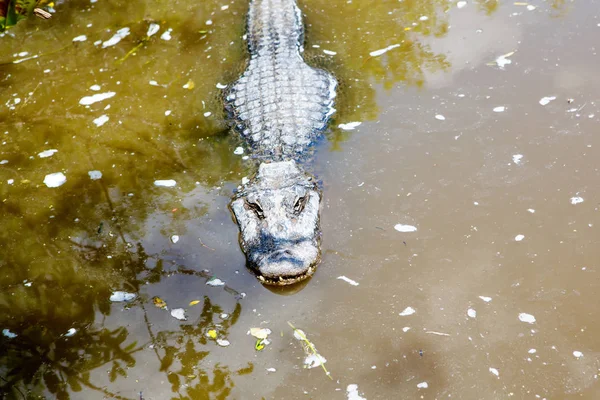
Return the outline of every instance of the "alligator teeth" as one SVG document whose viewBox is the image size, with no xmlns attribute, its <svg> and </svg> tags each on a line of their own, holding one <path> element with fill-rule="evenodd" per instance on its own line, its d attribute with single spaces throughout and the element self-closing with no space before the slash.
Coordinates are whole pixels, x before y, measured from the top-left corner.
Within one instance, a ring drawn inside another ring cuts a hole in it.
<svg viewBox="0 0 600 400">
<path fill-rule="evenodd" d="M 265 278 L 264 277 L 259 275 L 258 278 L 260 281 L 265 282 Z"/>
</svg>

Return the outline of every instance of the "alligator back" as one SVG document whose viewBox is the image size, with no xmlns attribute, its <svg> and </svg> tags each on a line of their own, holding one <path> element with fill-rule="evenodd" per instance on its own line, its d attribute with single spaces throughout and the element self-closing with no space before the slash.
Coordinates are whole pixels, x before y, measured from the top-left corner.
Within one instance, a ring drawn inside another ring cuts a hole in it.
<svg viewBox="0 0 600 400">
<path fill-rule="evenodd" d="M 303 28 L 301 13 L 294 0 L 251 0 L 248 16 L 247 37 L 250 56 L 249 64 L 241 78 L 230 86 L 226 95 L 226 108 L 234 119 L 236 128 L 247 141 L 252 150 L 253 156 L 261 159 L 280 160 L 296 158 L 312 144 L 325 127 L 331 114 L 335 111 L 333 105 L 337 83 L 333 76 L 324 71 L 307 65 L 300 56 L 303 51 Z"/>
</svg>

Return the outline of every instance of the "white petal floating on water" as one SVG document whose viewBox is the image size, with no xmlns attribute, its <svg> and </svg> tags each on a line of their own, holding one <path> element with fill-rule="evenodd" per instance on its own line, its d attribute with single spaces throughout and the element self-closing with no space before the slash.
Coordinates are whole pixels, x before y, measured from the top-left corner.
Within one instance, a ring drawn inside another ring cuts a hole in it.
<svg viewBox="0 0 600 400">
<path fill-rule="evenodd" d="M 409 306 L 410 307 L 406 307 L 403 311 L 398 314 L 401 316 L 408 316 L 413 314 L 417 311 L 415 309 Z"/>
<path fill-rule="evenodd" d="M 86 35 L 82 35 L 78 36 L 72 39 L 73 42 L 82 42 L 87 40 L 87 39 Z"/>
<path fill-rule="evenodd" d="M 43 158 L 51 157 L 53 155 L 59 151 L 56 149 L 51 149 L 43 151 L 39 153 L 38 152 L 38 157 Z"/>
<path fill-rule="evenodd" d="M 525 237 L 524 235 L 520 234 L 515 236 L 515 241 L 522 241 Z"/>
<path fill-rule="evenodd" d="M 400 47 L 400 44 L 394 44 L 385 48 L 374 51 L 369 53 L 371 57 L 376 57 L 386 53 L 387 52 L 395 48 Z"/>
<path fill-rule="evenodd" d="M 132 300 L 136 298 L 136 294 L 123 291 L 116 291 L 111 294 L 111 295 L 109 299 L 111 302 L 127 302 Z"/>
<path fill-rule="evenodd" d="M 539 104 L 543 106 L 547 105 L 548 104 L 552 101 L 556 99 L 556 96 L 551 96 L 547 97 L 543 97 L 539 100 Z"/>
<path fill-rule="evenodd" d="M 479 296 L 479 298 L 485 302 L 491 302 L 492 300 L 492 298 L 491 297 L 483 296 Z"/>
<path fill-rule="evenodd" d="M 351 279 L 346 277 L 347 276 L 340 276 L 336 279 L 342 280 L 354 286 L 358 286 L 359 284 L 359 283 Z"/>
<path fill-rule="evenodd" d="M 358 385 L 354 384 L 349 384 L 346 389 L 347 395 L 347 400 L 366 400 L 366 398 L 361 396 L 360 395 L 358 391 Z"/>
<path fill-rule="evenodd" d="M 528 353 L 530 354 L 534 354 L 538 351 L 534 348 L 531 349 L 527 351 L 529 352 Z"/>
<path fill-rule="evenodd" d="M 204 117 L 209 117 L 213 114 L 210 112 L 206 112 L 202 115 L 204 115 Z"/>
<path fill-rule="evenodd" d="M 147 33 L 147 36 L 150 37 L 157 33 L 159 31 L 160 27 L 159 25 L 155 23 L 151 23 L 149 26 Z"/>
<path fill-rule="evenodd" d="M 93 120 L 93 123 L 97 126 L 99 127 L 105 124 L 109 119 L 110 118 L 106 115 L 103 115 Z"/>
<path fill-rule="evenodd" d="M 73 336 L 78 331 L 74 328 L 70 328 L 67 332 L 67 333 L 64 334 L 64 336 L 69 337 Z"/>
<path fill-rule="evenodd" d="M 171 36 L 172 28 L 167 29 L 160 37 L 163 40 L 167 41 L 171 40 Z"/>
<path fill-rule="evenodd" d="M 226 347 L 230 345 L 230 342 L 228 340 L 222 339 L 217 339 L 216 341 L 218 345 L 222 347 Z"/>
<path fill-rule="evenodd" d="M 405 334 L 407 332 L 412 328 L 408 327 L 403 327 L 402 330 Z"/>
<path fill-rule="evenodd" d="M 510 64 L 513 62 L 508 57 L 512 56 L 514 53 L 515 52 L 511 52 L 500 56 L 496 58 L 495 62 L 499 68 L 504 69 L 505 66 Z"/>
<path fill-rule="evenodd" d="M 335 55 L 338 53 L 336 52 L 324 49 L 322 50 L 324 54 L 329 55 Z"/>
<path fill-rule="evenodd" d="M 584 202 L 584 199 L 582 197 L 576 196 L 575 197 L 571 197 L 570 201 L 572 205 L 575 205 Z"/>
<path fill-rule="evenodd" d="M 512 159 L 515 164 L 520 164 L 521 160 L 522 160 L 523 156 L 522 154 L 516 154 L 512 156 Z"/>
<path fill-rule="evenodd" d="M 305 367 L 310 369 L 313 368 L 318 367 L 327 362 L 327 361 L 324 357 L 319 354 L 311 354 L 306 357 L 304 361 Z"/>
<path fill-rule="evenodd" d="M 266 328 L 262 328 L 254 327 L 256 328 L 251 328 L 248 332 L 249 334 L 258 339 L 266 339 L 272 332 L 270 329 Z"/>
<path fill-rule="evenodd" d="M 222 83 L 217 83 L 216 86 L 219 89 L 223 89 L 227 88 L 227 85 L 221 84 Z"/>
<path fill-rule="evenodd" d="M 419 19 L 421 21 L 426 21 L 430 18 L 428 16 L 422 15 L 424 16 L 420 16 Z"/>
<path fill-rule="evenodd" d="M 96 84 L 94 86 L 93 84 L 90 88 L 90 90 L 95 91 L 99 91 L 101 88 L 101 86 Z"/>
<path fill-rule="evenodd" d="M 241 155 L 245 152 L 244 151 L 243 147 L 238 147 L 234 150 L 234 154 L 237 155 Z"/>
<path fill-rule="evenodd" d="M 103 42 L 102 44 L 102 48 L 105 48 L 113 46 L 117 44 L 124 38 L 129 35 L 131 29 L 127 27 L 119 29 L 109 40 Z"/>
<path fill-rule="evenodd" d="M 276 369 L 271 367 L 270 368 L 266 368 L 266 371 L 269 372 L 273 373 L 276 372 Z"/>
<path fill-rule="evenodd" d="M 171 316 L 179 320 L 183 320 L 183 321 L 187 320 L 187 318 L 185 314 L 185 310 L 182 308 L 178 308 L 176 309 L 172 309 L 171 312 Z"/>
<path fill-rule="evenodd" d="M 56 172 L 58 173 L 54 173 L 46 175 L 43 182 L 47 187 L 51 188 L 58 187 L 64 184 L 67 180 L 65 175 L 61 172 Z"/>
<path fill-rule="evenodd" d="M 171 110 L 166 110 L 164 114 L 165 116 L 169 116 L 172 112 Z"/>
<path fill-rule="evenodd" d="M 154 185 L 156 186 L 163 187 L 173 187 L 176 185 L 176 181 L 171 179 L 172 180 L 158 180 L 154 181 Z"/>
<path fill-rule="evenodd" d="M 577 358 L 579 358 L 583 357 L 583 353 L 579 351 L 573 351 L 573 356 Z"/>
<path fill-rule="evenodd" d="M 467 311 L 467 313 L 468 317 L 472 318 L 476 318 L 477 314 L 476 310 L 469 308 Z"/>
<path fill-rule="evenodd" d="M 493 109 L 494 112 L 499 113 L 504 112 L 506 108 L 503 106 L 498 106 Z"/>
<path fill-rule="evenodd" d="M 158 82 L 155 80 L 150 80 L 148 83 L 152 86 L 159 86 Z"/>
<path fill-rule="evenodd" d="M 526 5 L 528 6 L 526 7 L 528 11 L 532 11 L 536 9 L 536 6 L 529 4 L 530 5 Z"/>
<path fill-rule="evenodd" d="M 498 369 L 491 367 L 489 368 L 489 372 L 495 375 L 495 376 L 499 377 L 499 373 Z"/>
<path fill-rule="evenodd" d="M 97 180 L 102 178 L 102 174 L 101 171 L 95 170 L 91 170 L 93 171 L 88 171 L 88 174 L 91 180 Z"/>
<path fill-rule="evenodd" d="M 445 116 L 441 115 L 442 114 L 437 114 L 436 116 L 435 114 L 435 119 L 442 121 L 444 121 L 446 119 Z"/>
<path fill-rule="evenodd" d="M 417 388 L 421 389 L 425 389 L 428 388 L 428 383 L 426 382 L 421 382 L 417 384 Z"/>
<path fill-rule="evenodd" d="M 464 8 L 467 4 L 467 2 L 462 0 L 457 2 L 457 8 L 462 9 L 460 8 Z"/>
<path fill-rule="evenodd" d="M 3 329 L 2 332 L 3 336 L 4 336 L 10 339 L 16 338 L 18 335 L 12 332 L 8 329 Z"/>
<path fill-rule="evenodd" d="M 534 316 L 530 314 L 526 313 L 520 313 L 518 316 L 518 317 L 520 321 L 532 324 L 536 322 L 536 320 Z"/>
<path fill-rule="evenodd" d="M 171 242 L 175 244 L 176 243 L 179 241 L 180 237 L 177 235 L 172 235 L 170 238 Z"/>
<path fill-rule="evenodd" d="M 417 228 L 415 226 L 409 225 L 400 224 L 396 224 L 394 227 L 394 229 L 400 232 L 406 233 L 415 232 L 417 231 Z"/>
<path fill-rule="evenodd" d="M 226 283 L 218 278 L 214 278 L 209 280 L 206 282 L 206 285 L 213 286 L 224 286 L 225 284 Z"/>
<path fill-rule="evenodd" d="M 114 92 L 105 92 L 107 93 L 103 93 L 95 94 L 91 96 L 86 96 L 80 99 L 79 104 L 84 105 L 89 105 L 102 101 L 106 99 L 111 98 L 117 94 Z"/>
<path fill-rule="evenodd" d="M 351 122 L 343 124 L 339 124 L 338 127 L 343 130 L 354 130 L 354 129 L 362 124 L 362 122 L 355 121 L 357 122 Z"/>
</svg>

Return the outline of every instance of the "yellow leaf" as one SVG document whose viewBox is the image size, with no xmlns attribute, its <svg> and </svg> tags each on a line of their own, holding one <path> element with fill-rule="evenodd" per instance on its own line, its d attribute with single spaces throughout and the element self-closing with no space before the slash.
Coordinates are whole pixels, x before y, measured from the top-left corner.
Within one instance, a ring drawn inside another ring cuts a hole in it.
<svg viewBox="0 0 600 400">
<path fill-rule="evenodd" d="M 167 308 L 167 304 L 164 300 L 157 296 L 153 297 L 153 302 L 155 306 L 162 309 L 166 309 Z"/>
<path fill-rule="evenodd" d="M 201 302 L 198 300 L 194 300 L 190 302 L 189 305 L 189 306 L 193 306 Z"/>
<path fill-rule="evenodd" d="M 217 334 L 216 330 L 209 330 L 207 333 L 208 336 L 213 339 L 216 339 L 217 335 Z"/>
<path fill-rule="evenodd" d="M 255 348 L 258 352 L 259 351 L 263 350 L 265 346 L 262 339 L 257 339 L 257 340 L 255 344 Z"/>
<path fill-rule="evenodd" d="M 406 27 L 405 26 L 404 31 L 409 31 L 413 28 L 409 27 Z"/>
<path fill-rule="evenodd" d="M 195 85 L 193 81 L 191 80 L 189 80 L 184 86 L 183 84 L 183 88 L 190 90 L 192 90 L 193 89 Z"/>
<path fill-rule="evenodd" d="M 271 330 L 267 328 L 251 328 L 250 330 L 250 334 L 256 338 L 259 339 L 266 339 L 271 332 Z"/>
</svg>

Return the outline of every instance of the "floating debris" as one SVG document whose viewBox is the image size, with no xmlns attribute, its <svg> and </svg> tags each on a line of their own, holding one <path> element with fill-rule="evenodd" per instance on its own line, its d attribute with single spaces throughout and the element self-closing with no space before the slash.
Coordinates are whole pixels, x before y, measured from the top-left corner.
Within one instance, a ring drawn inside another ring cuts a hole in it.
<svg viewBox="0 0 600 400">
<path fill-rule="evenodd" d="M 189 305 L 189 306 L 193 306 L 199 304 L 200 302 L 200 300 L 194 300 L 190 302 Z"/>
<path fill-rule="evenodd" d="M 395 48 L 400 47 L 400 44 L 394 44 L 385 48 L 370 52 L 369 55 L 372 57 L 376 57 L 382 55 L 391 50 Z"/>
<path fill-rule="evenodd" d="M 345 276 L 340 276 L 336 279 L 342 280 L 354 286 L 358 286 L 359 284 L 359 283 Z"/>
<path fill-rule="evenodd" d="M 467 4 L 467 2 L 462 0 L 457 2 L 457 8 L 461 9 L 465 7 Z"/>
<path fill-rule="evenodd" d="M 492 300 L 492 298 L 491 297 L 483 296 L 479 296 L 480 299 L 487 303 L 487 302 L 491 302 Z"/>
<path fill-rule="evenodd" d="M 405 334 L 407 332 L 412 328 L 408 327 L 403 327 L 402 330 Z"/>
<path fill-rule="evenodd" d="M 584 199 L 582 197 L 576 196 L 575 197 L 571 197 L 570 201 L 572 205 L 575 205 L 584 202 Z"/>
<path fill-rule="evenodd" d="M 525 322 L 531 324 L 535 323 L 536 321 L 535 317 L 533 315 L 526 313 L 520 313 L 518 316 L 519 320 L 523 322 Z"/>
<path fill-rule="evenodd" d="M 522 241 L 525 237 L 524 235 L 520 234 L 519 234 L 515 236 L 515 241 Z"/>
<path fill-rule="evenodd" d="M 182 86 L 185 89 L 192 90 L 195 86 L 194 82 L 190 79 L 187 83 Z"/>
<path fill-rule="evenodd" d="M 101 86 L 97 84 L 93 85 L 90 88 L 90 90 L 95 91 L 99 91 L 101 88 Z"/>
<path fill-rule="evenodd" d="M 329 55 L 336 55 L 337 53 L 337 52 L 324 49 L 322 50 L 324 54 Z"/>
<path fill-rule="evenodd" d="M 516 154 L 512 156 L 513 163 L 518 164 L 520 164 L 521 160 L 522 160 L 523 156 L 522 154 Z"/>
<path fill-rule="evenodd" d="M 222 339 L 217 339 L 216 341 L 218 345 L 222 347 L 226 347 L 230 345 L 230 342 L 228 340 Z"/>
<path fill-rule="evenodd" d="M 3 336 L 4 336 L 10 339 L 16 338 L 18 335 L 12 332 L 8 329 L 3 329 L 2 332 Z"/>
<path fill-rule="evenodd" d="M 255 328 L 251 328 L 247 333 L 258 339 L 265 339 L 272 333 L 270 329 L 266 328 L 262 328 L 256 327 Z"/>
<path fill-rule="evenodd" d="M 206 285 L 213 286 L 224 286 L 225 284 L 226 283 L 218 278 L 214 277 L 212 278 L 206 282 Z"/>
<path fill-rule="evenodd" d="M 539 100 L 539 104 L 543 106 L 545 106 L 551 102 L 552 101 L 556 100 L 556 96 L 551 96 L 547 97 L 543 97 Z"/>
<path fill-rule="evenodd" d="M 66 337 L 71 337 L 78 331 L 74 328 L 71 328 L 63 335 Z"/>
<path fill-rule="evenodd" d="M 219 89 L 223 89 L 227 88 L 227 85 L 221 84 L 222 83 L 217 83 L 216 86 Z"/>
<path fill-rule="evenodd" d="M 326 374 L 330 379 L 333 379 L 330 374 L 327 370 L 324 365 L 328 361 L 317 352 L 316 348 L 313 343 L 308 340 L 306 334 L 301 330 L 295 328 L 292 323 L 288 321 L 288 325 L 294 330 L 294 337 L 298 340 L 302 341 L 303 349 L 307 356 L 304 362 L 305 368 L 312 368 L 320 366 L 322 367 Z"/>
<path fill-rule="evenodd" d="M 243 177 L 241 182 L 243 186 L 244 185 L 247 185 L 250 181 L 248 177 Z"/>
<path fill-rule="evenodd" d="M 217 331 L 213 329 L 209 330 L 208 329 L 207 336 L 213 339 L 216 339 L 217 337 Z"/>
<path fill-rule="evenodd" d="M 346 389 L 347 395 L 347 399 L 350 400 L 368 400 L 364 397 L 360 396 L 359 392 L 358 391 L 358 385 L 354 384 L 349 384 Z"/>
<path fill-rule="evenodd" d="M 98 127 L 99 127 L 105 124 L 109 119 L 110 118 L 106 115 L 103 115 L 93 120 L 93 123 Z"/>
<path fill-rule="evenodd" d="M 396 224 L 394 227 L 394 229 L 400 232 L 406 233 L 415 232 L 417 231 L 417 228 L 415 226 L 402 224 Z"/>
<path fill-rule="evenodd" d="M 123 291 L 116 291 L 111 294 L 111 295 L 109 299 L 111 302 L 128 302 L 133 300 L 136 298 L 136 294 Z"/>
<path fill-rule="evenodd" d="M 579 358 L 583 357 L 583 353 L 579 351 L 573 351 L 573 356 L 579 359 Z"/>
<path fill-rule="evenodd" d="M 489 372 L 498 377 L 499 377 L 499 373 L 498 369 L 491 367 L 489 368 Z"/>
<path fill-rule="evenodd" d="M 422 389 L 427 389 L 428 387 L 428 383 L 426 382 L 422 382 L 417 384 L 417 388 Z"/>
<path fill-rule="evenodd" d="M 43 151 L 39 153 L 38 152 L 38 157 L 43 158 L 51 157 L 53 155 L 59 151 L 56 149 L 50 149 L 48 150 Z"/>
<path fill-rule="evenodd" d="M 79 104 L 86 106 L 89 105 L 111 98 L 117 94 L 114 92 L 105 92 L 107 93 L 103 93 L 95 94 L 91 96 L 86 96 L 80 99 Z"/>
<path fill-rule="evenodd" d="M 82 35 L 78 36 L 72 39 L 73 42 L 83 42 L 87 40 L 87 39 L 86 35 Z"/>
<path fill-rule="evenodd" d="M 167 307 L 167 303 L 164 300 L 157 296 L 153 297 L 153 304 L 158 308 L 165 309 L 166 311 Z"/>
<path fill-rule="evenodd" d="M 61 172 L 56 172 L 58 173 L 54 173 L 46 175 L 43 182 L 47 187 L 52 188 L 58 187 L 64 184 L 67 180 L 65 175 Z"/>
<path fill-rule="evenodd" d="M 442 121 L 444 121 L 446 119 L 445 116 L 441 115 L 442 114 L 437 114 L 436 116 L 435 114 L 435 119 Z"/>
<path fill-rule="evenodd" d="M 273 373 L 276 372 L 276 369 L 271 367 L 270 368 L 266 368 L 266 371 L 269 372 Z"/>
<path fill-rule="evenodd" d="M 147 36 L 150 37 L 157 33 L 159 31 L 160 27 L 159 25 L 155 23 L 151 23 L 149 26 L 147 33 Z"/>
<path fill-rule="evenodd" d="M 401 316 L 407 316 L 412 315 L 416 313 L 416 310 L 413 308 L 409 306 L 410 307 L 406 307 L 403 311 L 398 314 Z"/>
<path fill-rule="evenodd" d="M 493 108 L 493 111 L 497 113 L 501 113 L 505 111 L 506 107 L 504 106 L 500 106 Z"/>
<path fill-rule="evenodd" d="M 171 110 L 166 110 L 164 114 L 165 116 L 169 116 L 172 112 Z"/>
<path fill-rule="evenodd" d="M 105 48 L 113 46 L 117 44 L 124 38 L 130 34 L 130 28 L 126 27 L 118 30 L 117 31 L 109 40 L 103 42 L 102 44 L 102 48 Z"/>
<path fill-rule="evenodd" d="M 156 186 L 163 187 L 173 187 L 176 185 L 176 181 L 171 179 L 172 180 L 158 180 L 154 181 L 154 185 Z"/>
<path fill-rule="evenodd" d="M 102 174 L 101 171 L 95 170 L 91 170 L 93 171 L 88 171 L 88 174 L 91 180 L 98 180 L 102 178 Z"/>
<path fill-rule="evenodd" d="M 362 124 L 362 122 L 354 121 L 356 122 L 351 122 L 343 124 L 339 124 L 338 127 L 343 130 L 349 131 L 350 130 L 354 130 L 354 129 Z"/>
<path fill-rule="evenodd" d="M 530 354 L 534 354 L 538 351 L 534 348 L 531 349 L 527 351 L 529 352 L 528 353 Z"/>
<path fill-rule="evenodd" d="M 179 320 L 185 321 L 187 318 L 185 314 L 185 310 L 182 308 L 171 309 L 171 316 Z"/>
<path fill-rule="evenodd" d="M 442 332 L 432 331 L 428 331 L 424 332 L 427 334 L 431 334 L 441 336 L 447 336 L 447 337 L 451 336 L 450 334 Z"/>
<path fill-rule="evenodd" d="M 156 80 L 150 80 L 148 83 L 152 86 L 160 86 Z"/>
<path fill-rule="evenodd" d="M 243 147 L 236 147 L 236 148 L 233 153 L 236 155 L 241 155 L 245 152 L 244 151 Z"/>
<path fill-rule="evenodd" d="M 171 242 L 174 244 L 175 244 L 179 241 L 180 237 L 177 235 L 172 235 L 170 238 Z"/>
<path fill-rule="evenodd" d="M 511 64 L 512 62 L 513 61 L 508 58 L 509 57 L 516 53 L 513 51 L 500 56 L 496 58 L 495 62 L 497 66 L 501 69 L 504 69 L 505 66 Z"/>
<path fill-rule="evenodd" d="M 163 40 L 167 41 L 171 40 L 172 37 L 171 36 L 172 28 L 167 29 L 160 37 Z"/>
<path fill-rule="evenodd" d="M 477 314 L 476 310 L 475 310 L 471 308 L 470 307 L 467 311 L 467 313 L 468 317 L 472 318 L 476 318 Z"/>
</svg>

